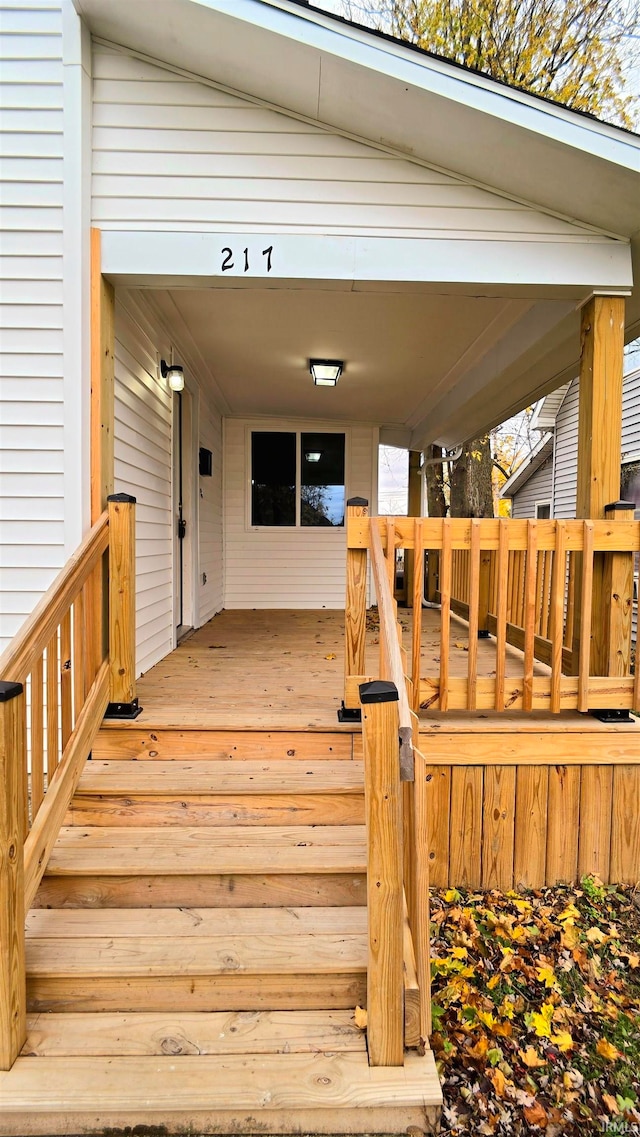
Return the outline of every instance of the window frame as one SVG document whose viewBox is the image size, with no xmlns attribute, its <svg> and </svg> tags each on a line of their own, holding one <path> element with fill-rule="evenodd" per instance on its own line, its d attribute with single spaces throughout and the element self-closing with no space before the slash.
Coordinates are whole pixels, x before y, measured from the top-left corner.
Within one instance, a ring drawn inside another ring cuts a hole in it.
<svg viewBox="0 0 640 1137">
<path fill-rule="evenodd" d="M 534 501 L 534 519 L 539 520 L 552 519 L 552 503 L 551 499 L 542 499 Z M 540 518 L 538 510 L 540 506 L 549 508 L 549 518 Z"/>
<path fill-rule="evenodd" d="M 346 528 L 346 505 L 349 495 L 350 447 L 350 429 L 340 425 L 309 422 L 295 423 L 265 421 L 264 423 L 250 423 L 245 426 L 245 532 L 325 533 L 343 533 Z M 296 438 L 296 471 L 295 500 L 296 520 L 295 525 L 256 525 L 252 523 L 252 437 L 253 433 L 281 433 L 294 434 Z M 301 525 L 302 451 L 301 436 L 308 433 L 321 434 L 336 434 L 344 436 L 345 484 L 345 520 L 342 525 L 322 526 Z"/>
</svg>

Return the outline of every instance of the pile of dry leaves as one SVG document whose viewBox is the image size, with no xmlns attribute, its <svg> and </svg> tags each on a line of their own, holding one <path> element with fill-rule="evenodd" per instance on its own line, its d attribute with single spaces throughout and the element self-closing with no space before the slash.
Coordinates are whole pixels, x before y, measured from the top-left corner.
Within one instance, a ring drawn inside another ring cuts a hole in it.
<svg viewBox="0 0 640 1137">
<path fill-rule="evenodd" d="M 640 900 L 631 889 L 603 885 L 595 878 L 584 878 L 578 890 L 559 887 L 524 893 L 436 891 L 432 899 L 432 927 L 434 1027 L 432 1042 L 444 1086 L 443 1131 L 452 1134 L 527 1134 L 544 1132 L 549 1137 L 570 1137 L 595 1133 L 640 1134 Z"/>
</svg>

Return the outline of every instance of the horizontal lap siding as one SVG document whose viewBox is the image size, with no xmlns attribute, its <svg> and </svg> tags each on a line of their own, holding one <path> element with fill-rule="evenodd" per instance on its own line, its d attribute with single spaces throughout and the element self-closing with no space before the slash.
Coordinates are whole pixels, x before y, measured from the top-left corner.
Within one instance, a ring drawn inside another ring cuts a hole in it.
<svg viewBox="0 0 640 1137">
<path fill-rule="evenodd" d="M 514 496 L 512 506 L 512 518 L 534 518 L 536 502 L 551 501 L 553 486 L 553 465 L 552 458 L 549 458 L 529 479 L 519 492 Z"/>
<path fill-rule="evenodd" d="M 142 327 L 119 299 L 116 305 L 115 379 L 115 492 L 126 492 L 136 496 L 136 648 L 138 673 L 145 672 L 173 648 L 172 520 L 172 415 L 171 396 L 165 383 L 158 378 L 157 353 L 170 354 L 168 345 L 152 334 L 148 327 Z"/>
<path fill-rule="evenodd" d="M 0 385 L 0 650 L 13 636 L 64 563 L 62 273 L 63 229 L 62 204 L 63 152 L 62 112 L 63 102 L 62 25 L 60 4 L 32 1 L 28 5 L 0 3 L 0 147 L 2 151 L 2 207 L 0 211 L 0 339 L 2 343 Z"/>
<path fill-rule="evenodd" d="M 555 430 L 554 461 L 553 517 L 562 519 L 573 518 L 576 514 L 579 386 L 577 378 L 572 381 L 558 413 Z"/>
<path fill-rule="evenodd" d="M 94 47 L 93 168 L 93 220 L 104 229 L 206 230 L 355 233 L 484 237 L 487 233 L 510 239 L 584 239 L 583 229 L 421 166 L 180 75 L 96 43 Z"/>
<path fill-rule="evenodd" d="M 227 420 L 225 430 L 225 608 L 344 608 L 346 550 L 344 529 L 305 528 L 289 529 L 275 527 L 256 530 L 248 527 L 247 508 L 246 422 L 238 420 Z M 377 453 L 377 431 L 369 427 L 347 427 L 347 496 L 362 496 L 373 501 L 373 468 Z M 293 429 L 292 425 L 274 421 L 263 421 L 255 428 L 275 431 Z M 294 428 L 322 431 L 322 424 L 301 424 Z"/>
</svg>

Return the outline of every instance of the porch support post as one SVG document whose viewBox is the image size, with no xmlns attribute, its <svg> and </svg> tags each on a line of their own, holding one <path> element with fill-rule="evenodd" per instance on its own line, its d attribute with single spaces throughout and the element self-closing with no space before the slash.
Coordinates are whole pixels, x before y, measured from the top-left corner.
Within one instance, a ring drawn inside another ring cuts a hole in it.
<svg viewBox="0 0 640 1137">
<path fill-rule="evenodd" d="M 362 707 L 365 772 L 365 808 L 367 839 L 368 964 L 367 969 L 367 1038 L 370 1066 L 401 1066 L 404 1061 L 404 993 L 403 960 L 404 906 L 403 896 L 402 797 L 400 769 L 398 690 L 393 683 L 379 680 L 359 686 Z"/>
<path fill-rule="evenodd" d="M 9 1071 L 26 1040 L 26 1001 L 24 913 L 24 859 L 26 775 L 26 720 L 25 697 L 22 683 L 0 682 L 0 1070 Z"/>
<path fill-rule="evenodd" d="M 409 450 L 408 490 L 408 517 L 421 517 L 423 512 L 422 493 L 421 452 Z M 412 607 L 414 599 L 413 592 L 413 556 L 405 553 L 404 574 L 405 598 L 407 607 Z"/>
<path fill-rule="evenodd" d="M 604 519 L 606 504 L 618 500 L 620 485 L 624 328 L 625 302 L 622 296 L 593 296 L 582 310 L 579 386 L 578 466 L 577 471 L 577 518 Z M 601 553 L 594 556 L 591 652 L 590 674 L 595 675 L 610 675 L 610 645 L 607 632 L 609 600 L 605 588 L 605 556 Z M 579 650 L 579 628 L 577 620 L 573 638 L 573 657 L 577 662 Z M 580 570 L 577 565 L 575 592 L 579 592 Z M 579 596 L 576 595 L 575 611 L 579 610 Z"/>
<path fill-rule="evenodd" d="M 613 552 L 604 555 L 605 646 L 609 676 L 626 676 L 630 675 L 631 655 L 634 566 L 634 557 L 633 553 Z M 606 519 L 617 523 L 624 522 L 633 522 L 635 507 L 633 502 L 617 501 L 608 505 L 605 510 Z"/>
<path fill-rule="evenodd" d="M 134 719 L 141 713 L 136 693 L 135 648 L 135 508 L 136 498 L 126 494 L 115 494 L 108 497 L 109 525 L 109 641 L 110 699 L 105 718 Z"/>
<path fill-rule="evenodd" d="M 113 492 L 114 476 L 114 290 L 112 285 L 103 278 L 101 270 L 101 230 L 93 228 L 91 232 L 91 453 L 90 461 L 91 479 L 91 524 L 95 523 L 106 507 L 108 496 Z"/>
<path fill-rule="evenodd" d="M 359 717 L 359 708 L 357 704 L 357 693 L 352 691 L 349 681 L 351 677 L 365 675 L 366 596 L 367 582 L 367 547 L 363 545 L 354 523 L 369 515 L 368 502 L 365 498 L 352 498 L 347 501 L 346 532 L 347 539 L 346 560 L 345 639 L 345 683 L 343 711 L 352 711 L 352 717 Z"/>
</svg>

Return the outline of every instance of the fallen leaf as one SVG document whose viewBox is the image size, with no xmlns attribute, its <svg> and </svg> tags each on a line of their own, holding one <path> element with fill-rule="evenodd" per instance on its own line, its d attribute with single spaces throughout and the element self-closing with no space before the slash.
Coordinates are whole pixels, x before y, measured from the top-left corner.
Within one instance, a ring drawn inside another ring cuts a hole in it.
<svg viewBox="0 0 640 1137">
<path fill-rule="evenodd" d="M 574 1047 L 574 1042 L 571 1034 L 567 1031 L 558 1031 L 558 1032 L 550 1036 L 550 1041 L 563 1052 L 566 1052 Z"/>
<path fill-rule="evenodd" d="M 529 1125 L 538 1127 L 542 1129 L 546 1129 L 548 1121 L 547 1115 L 542 1105 L 535 1100 L 533 1105 L 529 1107 L 525 1107 L 523 1111 L 526 1120 Z"/>
<path fill-rule="evenodd" d="M 506 1078 L 502 1071 L 497 1068 L 493 1068 L 486 1073 L 492 1083 L 496 1094 L 501 1098 L 505 1096 Z"/>
<path fill-rule="evenodd" d="M 355 1009 L 354 1016 L 356 1026 L 361 1030 L 365 1030 L 367 1027 L 368 1016 L 367 1015 L 367 1010 L 358 1005 Z"/>
<path fill-rule="evenodd" d="M 612 1044 L 604 1038 L 601 1038 L 596 1045 L 596 1052 L 602 1057 L 610 1061 L 614 1061 L 621 1057 L 620 1051 Z"/>
<path fill-rule="evenodd" d="M 335 653 L 330 653 L 323 657 L 327 660 L 335 660 L 337 657 Z"/>
<path fill-rule="evenodd" d="M 530 1068 L 541 1067 L 547 1065 L 546 1061 L 538 1054 L 534 1047 L 530 1046 L 524 1051 L 519 1050 L 518 1053 L 524 1065 Z"/>
<path fill-rule="evenodd" d="M 540 966 L 537 971 L 537 977 L 538 981 L 543 982 L 547 988 L 552 988 L 557 987 L 557 981 L 553 969 L 548 966 Z"/>
<path fill-rule="evenodd" d="M 603 944 L 608 937 L 596 925 L 587 930 L 586 935 L 586 939 L 590 942 Z"/>
<path fill-rule="evenodd" d="M 609 1094 L 603 1094 L 603 1101 L 606 1107 L 610 1114 L 618 1115 L 620 1112 L 615 1097 Z"/>
</svg>

